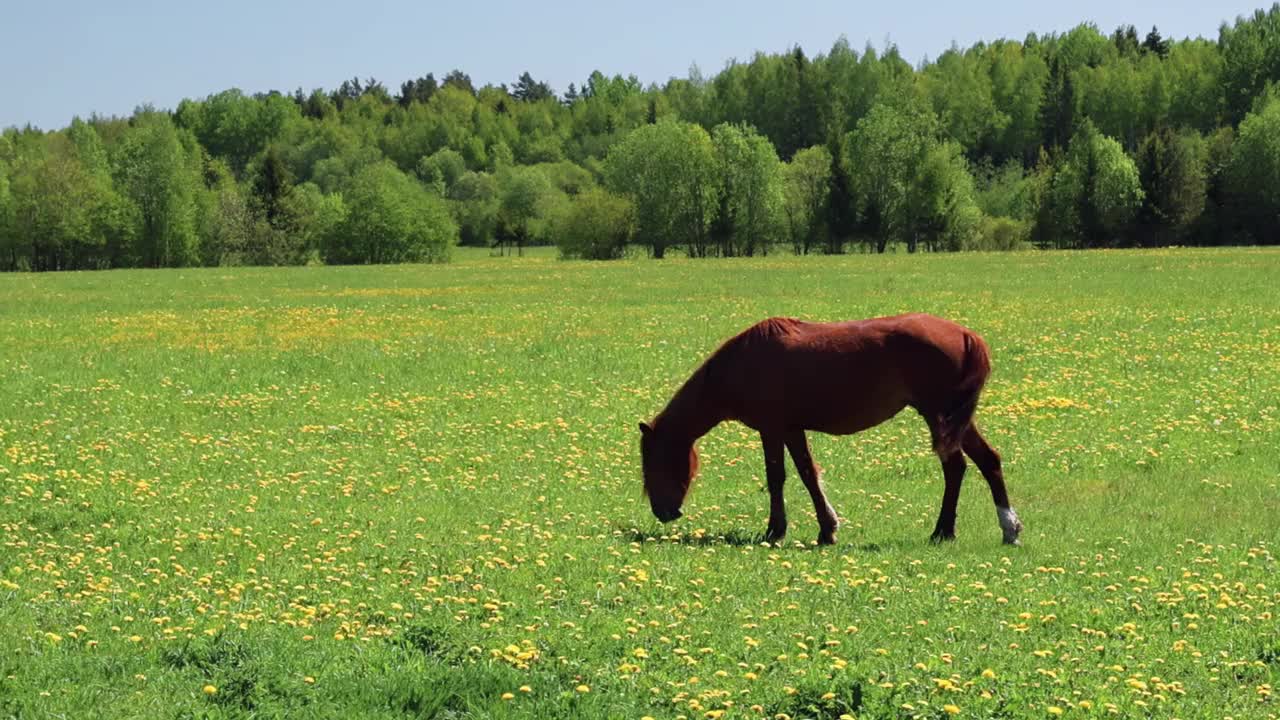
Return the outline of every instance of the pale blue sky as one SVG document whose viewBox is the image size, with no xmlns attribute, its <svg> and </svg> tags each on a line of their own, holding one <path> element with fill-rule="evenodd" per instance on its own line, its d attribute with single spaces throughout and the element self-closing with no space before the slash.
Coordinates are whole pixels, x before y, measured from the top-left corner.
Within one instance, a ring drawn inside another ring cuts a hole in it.
<svg viewBox="0 0 1280 720">
<path fill-rule="evenodd" d="M 169 110 L 185 97 L 199 98 L 234 86 L 246 91 L 332 89 L 349 77 L 376 77 L 394 92 L 403 80 L 433 72 L 438 79 L 454 67 L 469 73 L 476 85 L 514 81 L 525 70 L 562 93 L 570 82 L 580 84 L 593 70 L 636 75 L 646 84 L 685 75 L 694 62 L 709 78 L 731 58 L 746 59 L 755 51 L 781 52 L 798 43 L 811 56 L 827 50 L 842 33 L 856 49 L 892 41 L 912 64 L 956 44 L 1065 31 L 1081 21 L 1093 21 L 1107 34 L 1121 23 L 1133 23 L 1143 35 L 1156 23 L 1165 37 L 1217 37 L 1219 25 L 1271 2 L 1167 0 L 1041 2 L 1022 0 L 980 0 L 968 3 L 903 0 L 860 2 L 851 0 L 706 2 L 702 0 L 641 0 L 627 3 L 471 1 L 443 3 L 387 0 L 284 2 L 273 0 L 227 0 L 197 3 L 180 0 L 63 0 L 0 0 L 0 128 L 29 123 L 47 129 L 66 126 L 74 115 L 127 115 L 144 102 Z"/>
</svg>

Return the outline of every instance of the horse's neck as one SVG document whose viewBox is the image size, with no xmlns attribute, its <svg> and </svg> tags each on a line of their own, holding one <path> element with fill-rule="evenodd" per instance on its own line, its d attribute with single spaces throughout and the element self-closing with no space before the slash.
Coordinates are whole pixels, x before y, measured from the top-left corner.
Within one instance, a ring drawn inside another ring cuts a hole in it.
<svg viewBox="0 0 1280 720">
<path fill-rule="evenodd" d="M 659 425 L 676 437 L 686 440 L 691 444 L 709 432 L 724 419 L 724 415 L 710 387 L 704 369 L 699 369 L 675 394 L 657 420 Z"/>
</svg>

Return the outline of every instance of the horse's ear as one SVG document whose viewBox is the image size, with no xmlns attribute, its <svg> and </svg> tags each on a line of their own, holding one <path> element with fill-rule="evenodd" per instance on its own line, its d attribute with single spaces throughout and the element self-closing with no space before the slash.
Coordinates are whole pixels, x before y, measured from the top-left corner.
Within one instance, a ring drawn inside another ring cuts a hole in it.
<svg viewBox="0 0 1280 720">
<path fill-rule="evenodd" d="M 652 431 L 652 427 L 642 420 L 639 424 L 639 428 L 643 436 L 644 435 L 649 435 Z"/>
</svg>

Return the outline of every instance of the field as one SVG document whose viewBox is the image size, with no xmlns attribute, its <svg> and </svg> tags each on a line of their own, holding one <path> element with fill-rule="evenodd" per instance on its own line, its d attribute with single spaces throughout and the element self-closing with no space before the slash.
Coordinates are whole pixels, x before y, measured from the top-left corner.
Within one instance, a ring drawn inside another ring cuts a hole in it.
<svg viewBox="0 0 1280 720">
<path fill-rule="evenodd" d="M 1278 718 L 1280 708 L 1280 251 L 1230 250 L 869 256 L 564 263 L 542 252 L 521 259 L 466 255 L 450 266 L 174 270 L 0 276 L 0 717 L 613 718 L 1041 718 L 1045 717 Z M 768 314 L 842 320 L 912 310 L 940 313 L 974 327 L 992 346 L 994 372 L 977 417 L 1003 458 L 1012 500 L 1026 526 L 1021 549 L 1003 546 L 986 484 L 970 466 L 954 543 L 929 544 L 943 483 L 923 422 L 910 411 L 857 437 L 810 436 L 832 502 L 843 521 L 836 546 L 819 548 L 810 501 L 789 464 L 790 535 L 776 547 L 761 543 L 768 507 L 759 439 L 738 424 L 721 425 L 699 444 L 704 466 L 680 521 L 659 525 L 640 494 L 637 421 L 654 416 L 679 384 L 722 339 Z"/>
</svg>

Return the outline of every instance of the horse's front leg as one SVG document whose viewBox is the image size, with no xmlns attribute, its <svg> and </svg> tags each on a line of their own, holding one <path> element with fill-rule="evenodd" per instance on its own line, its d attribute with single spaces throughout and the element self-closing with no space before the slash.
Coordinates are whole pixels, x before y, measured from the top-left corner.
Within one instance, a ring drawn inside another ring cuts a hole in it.
<svg viewBox="0 0 1280 720">
<path fill-rule="evenodd" d="M 784 439 L 780 436 L 767 433 L 761 433 L 764 455 L 768 491 L 770 496 L 770 512 L 765 540 L 772 543 L 780 542 L 786 534 L 787 524 L 783 490 L 785 479 Z"/>
<path fill-rule="evenodd" d="M 805 433 L 801 430 L 790 433 L 787 438 L 786 443 L 802 480 L 811 497 L 819 526 L 818 545 L 830 545 L 835 543 L 838 524 L 838 517 L 826 497 L 821 484 L 819 471 L 812 457 Z"/>
</svg>

